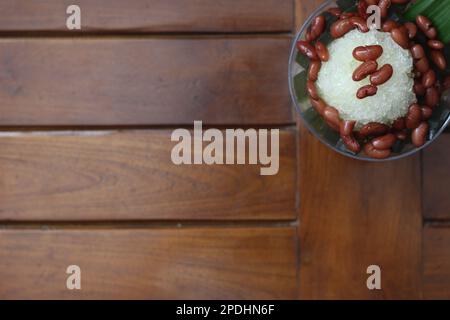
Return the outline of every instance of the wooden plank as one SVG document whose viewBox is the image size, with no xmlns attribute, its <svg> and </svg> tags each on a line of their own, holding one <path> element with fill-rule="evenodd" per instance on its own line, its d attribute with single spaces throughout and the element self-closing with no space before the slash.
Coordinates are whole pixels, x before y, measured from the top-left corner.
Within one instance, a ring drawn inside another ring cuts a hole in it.
<svg viewBox="0 0 450 320">
<path fill-rule="evenodd" d="M 141 38 L 23 39 L 0 39 L 0 60 L 2 64 L 0 75 L 0 125 L 29 125 L 36 126 L 67 125 L 139 125 L 192 124 L 195 119 L 212 124 L 284 124 L 292 122 L 292 112 L 286 82 L 286 70 L 290 41 L 289 36 L 265 37 L 211 37 L 162 39 L 164 38 Z"/>
<path fill-rule="evenodd" d="M 420 167 L 420 158 L 416 156 L 399 161 L 375 164 L 357 161 L 340 155 L 329 149 L 312 136 L 300 121 L 300 169 L 299 173 L 300 205 L 300 299 L 368 299 L 421 298 L 421 238 L 422 222 L 421 218 Z M 369 265 L 377 265 L 381 267 L 382 290 L 369 291 L 365 283 L 369 276 L 366 272 Z M 300 25 L 307 16 L 309 11 L 321 4 L 321 0 L 302 0 L 297 8 L 297 24 Z"/>
<path fill-rule="evenodd" d="M 311 14 L 324 2 L 320 0 L 295 0 L 295 23 L 297 31 L 298 32 L 303 24 L 309 16 Z"/>
<path fill-rule="evenodd" d="M 111 0 L 79 0 L 75 2 L 81 9 L 81 32 L 140 32 L 259 32 L 290 31 L 293 25 L 293 0 L 218 0 L 214 1 L 206 0 L 133 0 L 129 1 Z M 51 31 L 68 32 L 66 25 L 66 8 L 75 3 L 68 0 L 50 0 L 28 1 L 4 0 L 0 2 L 0 10 L 2 17 L 0 24 L 0 31 Z"/>
<path fill-rule="evenodd" d="M 437 141 L 426 150 L 423 155 L 423 195 L 424 211 L 423 211 L 425 219 L 446 220 L 450 220 L 450 199 L 448 193 L 447 185 L 450 180 L 450 170 L 449 166 L 450 160 L 450 134 L 446 133 L 440 137 Z"/>
<path fill-rule="evenodd" d="M 0 299 L 289 299 L 296 296 L 296 244 L 294 228 L 209 228 L 177 229 L 53 230 L 0 230 Z M 78 265 L 81 269 L 81 290 L 67 290 L 66 285 L 66 270 L 69 265 Z"/>
<path fill-rule="evenodd" d="M 18 134 L 5 133 L 0 138 L 0 220 L 54 220 L 58 221 L 97 220 L 188 219 L 197 220 L 286 220 L 295 218 L 296 202 L 296 155 L 295 130 L 282 130 L 280 134 L 280 158 L 278 174 L 271 176 L 260 176 L 260 165 L 174 165 L 171 160 L 171 152 L 176 143 L 171 141 L 171 130 L 138 130 L 134 131 L 65 132 Z"/>
<path fill-rule="evenodd" d="M 429 299 L 450 299 L 450 228 L 446 227 L 433 226 L 429 226 L 424 228 L 424 298 Z"/>
<path fill-rule="evenodd" d="M 300 290 L 301 298 L 312 299 L 373 299 L 420 298 L 421 240 L 420 163 L 419 156 L 388 163 L 366 163 L 344 157 L 327 148 L 303 129 L 301 133 L 301 140 L 300 199 Z M 366 270 L 369 265 L 379 265 L 382 271 L 382 290 L 369 291 L 366 286 L 367 275 Z"/>
</svg>

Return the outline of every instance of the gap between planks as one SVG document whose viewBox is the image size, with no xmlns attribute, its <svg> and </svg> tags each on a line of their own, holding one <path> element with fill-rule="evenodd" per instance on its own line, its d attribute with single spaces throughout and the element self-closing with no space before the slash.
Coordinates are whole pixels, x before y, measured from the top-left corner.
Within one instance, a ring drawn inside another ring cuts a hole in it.
<svg viewBox="0 0 450 320">
<path fill-rule="evenodd" d="M 284 37 L 293 38 L 296 32 L 290 31 L 250 32 L 173 32 L 137 33 L 117 32 L 110 33 L 92 32 L 73 32 L 69 33 L 63 32 L 39 32 L 35 31 L 19 32 L 10 32 L 0 31 L 0 39 L 9 39 L 13 38 L 22 39 L 66 39 L 90 39 L 101 40 L 102 38 L 109 39 L 161 39 L 159 38 L 168 39 L 220 39 L 224 38 L 229 39 L 246 37 L 251 38 L 273 38 Z"/>
<path fill-rule="evenodd" d="M 128 132 L 133 131 L 160 130 L 166 130 L 187 129 L 193 130 L 193 125 L 179 124 L 172 124 L 168 125 L 151 125 L 147 126 L 143 125 L 129 125 L 93 126 L 11 126 L 0 126 L 0 137 L 28 136 L 32 135 L 39 136 L 52 135 L 56 136 L 69 135 L 79 135 L 83 136 L 88 135 L 103 135 L 126 131 Z M 218 129 L 276 129 L 292 131 L 297 131 L 295 123 L 282 125 L 278 124 L 244 124 L 246 125 L 225 124 L 215 125 L 202 123 L 202 129 L 205 130 L 213 128 Z"/>
<path fill-rule="evenodd" d="M 76 221 L 72 222 L 68 221 L 61 222 L 55 221 L 22 221 L 18 222 L 14 221 L 0 221 L 0 230 L 13 229 L 53 230 L 94 229 L 177 229 L 181 228 L 185 229 L 200 228 L 234 228 L 275 228 L 298 227 L 299 223 L 298 219 L 294 220 L 288 221 L 236 221 L 217 220 L 213 221 L 153 221 L 125 221 L 127 220 L 110 222 L 106 221 Z"/>
<path fill-rule="evenodd" d="M 425 219 L 424 222 L 424 228 L 450 228 L 450 222 L 449 220 L 441 219 L 443 220 L 437 219 Z"/>
</svg>

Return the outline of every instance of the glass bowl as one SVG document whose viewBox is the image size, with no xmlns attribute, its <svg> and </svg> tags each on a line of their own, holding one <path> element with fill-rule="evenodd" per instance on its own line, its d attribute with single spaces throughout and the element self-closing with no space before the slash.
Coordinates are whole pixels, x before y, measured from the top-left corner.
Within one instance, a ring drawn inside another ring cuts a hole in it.
<svg viewBox="0 0 450 320">
<path fill-rule="evenodd" d="M 409 139 L 405 141 L 398 141 L 394 147 L 391 156 L 385 159 L 374 159 L 369 157 L 362 151 L 358 154 L 353 153 L 347 149 L 340 138 L 340 134 L 330 128 L 312 106 L 309 100 L 306 89 L 307 70 L 309 61 L 299 53 L 296 47 L 297 41 L 305 39 L 307 29 L 314 18 L 319 15 L 324 13 L 328 8 L 337 7 L 339 1 L 329 0 L 324 3 L 310 15 L 297 34 L 292 43 L 289 61 L 289 88 L 291 97 L 295 106 L 308 130 L 323 143 L 335 151 L 343 155 L 360 160 L 381 162 L 399 159 L 412 155 L 429 146 L 445 129 L 450 122 L 450 91 L 446 91 L 442 95 L 439 106 L 434 109 L 433 117 L 429 120 L 430 128 L 426 144 L 419 148 L 415 147 Z M 324 35 L 321 41 L 327 44 L 332 40 L 330 36 Z M 357 2 L 356 1 L 345 1 L 340 1 L 348 4 Z"/>
</svg>

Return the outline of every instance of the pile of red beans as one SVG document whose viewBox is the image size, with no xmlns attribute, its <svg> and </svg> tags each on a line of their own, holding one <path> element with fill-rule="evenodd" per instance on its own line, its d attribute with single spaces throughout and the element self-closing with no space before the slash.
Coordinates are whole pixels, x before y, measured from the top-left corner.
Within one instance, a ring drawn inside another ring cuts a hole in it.
<svg viewBox="0 0 450 320">
<path fill-rule="evenodd" d="M 410 106 L 407 115 L 396 120 L 391 127 L 381 123 L 369 123 L 362 127 L 359 131 L 355 131 L 356 122 L 342 120 L 337 109 L 325 103 L 320 97 L 315 86 L 322 63 L 329 60 L 329 53 L 326 46 L 317 39 L 327 30 L 326 20 L 324 16 L 320 15 L 313 20 L 306 33 L 305 40 L 297 41 L 297 49 L 310 60 L 308 72 L 307 89 L 312 105 L 332 129 L 340 133 L 341 138 L 348 150 L 357 154 L 363 150 L 369 157 L 377 159 L 385 159 L 391 155 L 394 144 L 399 140 L 407 140 L 409 136 L 414 146 L 421 147 L 426 143 L 430 127 L 428 122 L 439 103 L 443 91 L 450 88 L 450 75 L 446 77 L 441 83 L 432 67 L 431 63 L 439 70 L 446 71 L 447 62 L 443 53 L 444 44 L 437 39 L 437 31 L 428 18 L 423 16 L 418 16 L 415 23 L 409 22 L 402 24 L 387 18 L 391 4 L 406 4 L 411 0 L 359 0 L 357 12 L 343 12 L 338 8 L 333 8 L 326 10 L 339 19 L 329 26 L 329 32 L 334 39 L 340 38 L 350 31 L 356 28 L 363 33 L 368 32 L 367 20 L 368 16 L 366 12 L 369 5 L 379 5 L 383 21 L 382 31 L 390 33 L 393 40 L 403 48 L 409 50 L 414 60 L 414 71 L 415 83 L 413 89 L 418 98 L 422 98 L 423 106 L 415 103 Z M 390 64 L 386 64 L 378 68 L 377 59 L 383 54 L 383 47 L 376 45 L 371 46 L 357 47 L 353 52 L 353 57 L 362 63 L 354 72 L 352 77 L 354 81 L 360 81 L 370 76 L 370 85 L 361 87 L 356 94 L 357 98 L 362 99 L 376 94 L 379 86 L 389 81 L 394 71 Z M 420 32 L 428 39 L 426 48 L 414 41 Z"/>
<path fill-rule="evenodd" d="M 373 45 L 371 46 L 361 46 L 356 48 L 353 52 L 353 57 L 357 60 L 363 62 L 354 72 L 352 77 L 354 81 L 361 81 L 370 75 L 370 80 L 371 84 L 362 87 L 358 90 L 356 95 L 358 99 L 363 99 L 369 96 L 372 96 L 376 94 L 378 90 L 378 86 L 387 82 L 393 76 L 393 67 L 389 64 L 385 64 L 379 70 L 377 60 L 383 53 L 383 48 L 378 45 Z"/>
</svg>

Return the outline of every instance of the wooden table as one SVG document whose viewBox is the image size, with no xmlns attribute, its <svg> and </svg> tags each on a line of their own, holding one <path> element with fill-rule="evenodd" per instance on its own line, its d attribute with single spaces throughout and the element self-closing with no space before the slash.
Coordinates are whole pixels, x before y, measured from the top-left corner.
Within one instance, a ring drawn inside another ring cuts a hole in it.
<svg viewBox="0 0 450 320">
<path fill-rule="evenodd" d="M 450 179 L 450 136 L 445 135 L 423 154 L 392 163 L 374 164 L 355 161 L 341 156 L 323 146 L 304 129 L 293 110 L 287 90 L 287 62 L 292 35 L 320 0 L 137 0 L 80 0 L 82 31 L 67 31 L 65 10 L 73 1 L 45 0 L 25 3 L 1 0 L 0 11 L 0 299 L 30 298 L 99 299 L 207 298 L 264 299 L 366 298 L 371 299 L 410 298 L 450 298 L 450 201 L 444 183 Z M 175 166 L 170 160 L 172 130 L 181 127 L 191 128 L 194 120 L 202 120 L 206 127 L 231 128 L 280 128 L 280 172 L 276 176 L 260 176 L 259 167 L 247 165 Z M 82 269 L 82 290 L 66 290 L 66 267 L 75 263 Z M 368 291 L 366 267 L 375 264 L 382 268 L 382 290 Z"/>
</svg>

